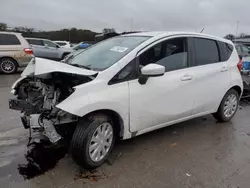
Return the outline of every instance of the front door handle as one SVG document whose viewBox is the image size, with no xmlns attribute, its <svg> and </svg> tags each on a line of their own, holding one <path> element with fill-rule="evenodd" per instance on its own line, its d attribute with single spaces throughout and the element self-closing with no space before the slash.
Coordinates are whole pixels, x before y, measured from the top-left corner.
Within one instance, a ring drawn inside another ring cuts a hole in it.
<svg viewBox="0 0 250 188">
<path fill-rule="evenodd" d="M 228 67 L 224 66 L 221 68 L 221 72 L 224 72 L 228 70 Z"/>
<path fill-rule="evenodd" d="M 189 75 L 184 75 L 181 79 L 181 81 L 187 81 L 192 80 L 193 76 Z"/>
</svg>

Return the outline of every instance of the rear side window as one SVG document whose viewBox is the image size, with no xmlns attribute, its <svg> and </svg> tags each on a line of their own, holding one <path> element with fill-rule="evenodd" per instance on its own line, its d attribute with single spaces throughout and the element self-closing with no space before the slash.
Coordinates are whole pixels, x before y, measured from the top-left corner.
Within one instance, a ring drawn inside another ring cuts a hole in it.
<svg viewBox="0 0 250 188">
<path fill-rule="evenodd" d="M 228 60 L 230 57 L 232 53 L 234 48 L 233 45 L 219 41 L 217 41 L 219 48 L 220 54 L 220 58 L 221 62 L 228 61 Z M 238 53 L 241 53 L 241 49 L 240 45 L 236 45 L 238 46 L 235 46 Z"/>
<path fill-rule="evenodd" d="M 220 61 L 218 48 L 216 42 L 216 41 L 208 39 L 200 38 L 194 38 L 195 45 L 195 49 L 196 59 L 197 65 L 204 65 L 209 64 L 216 63 Z"/>
<path fill-rule="evenodd" d="M 28 44 L 35 45 L 43 46 L 43 44 L 42 40 L 30 39 L 25 39 L 30 43 Z"/>
<path fill-rule="evenodd" d="M 233 45 L 226 43 L 225 42 L 227 54 L 227 59 L 226 59 L 227 61 L 230 57 L 232 53 L 234 48 Z"/>
<path fill-rule="evenodd" d="M 19 45 L 21 44 L 17 37 L 15 35 L 11 34 L 0 34 L 0 45 Z"/>
</svg>

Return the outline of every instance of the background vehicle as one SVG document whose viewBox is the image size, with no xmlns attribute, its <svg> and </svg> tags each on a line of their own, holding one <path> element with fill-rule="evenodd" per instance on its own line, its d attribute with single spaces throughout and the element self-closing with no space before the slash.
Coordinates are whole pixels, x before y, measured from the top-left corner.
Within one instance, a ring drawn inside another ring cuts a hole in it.
<svg viewBox="0 0 250 188">
<path fill-rule="evenodd" d="M 74 51 L 66 56 L 65 56 L 63 60 L 61 60 L 61 62 L 66 63 L 71 59 L 75 57 L 75 56 L 79 54 L 85 50 L 87 49 L 79 49 L 81 50 Z"/>
<path fill-rule="evenodd" d="M 72 52 L 73 50 L 69 48 L 63 48 L 61 47 L 57 44 L 52 41 L 46 39 L 34 38 L 26 38 L 26 39 L 30 44 L 31 45 L 35 56 L 37 57 L 49 59 L 56 60 L 60 60 L 64 59 L 64 57 Z"/>
<path fill-rule="evenodd" d="M 70 150 L 75 161 L 86 168 L 95 168 L 101 165 L 108 157 L 117 139 L 127 139 L 167 126 L 193 118 L 209 114 L 213 114 L 218 121 L 225 122 L 229 121 L 237 111 L 239 102 L 243 89 L 243 85 L 239 65 L 240 61 L 233 43 L 227 40 L 199 33 L 171 32 L 145 32 L 119 36 L 103 41 L 77 55 L 67 63 L 52 62 L 48 60 L 37 59 L 36 64 L 30 64 L 24 72 L 23 77 L 13 85 L 13 92 L 18 97 L 9 101 L 9 105 L 11 109 L 21 110 L 25 113 L 21 120 L 26 128 L 37 128 L 53 143 L 58 143 L 67 131 L 60 131 L 62 129 L 73 128 L 72 124 L 77 124 L 72 137 Z M 72 123 L 70 126 L 63 126 L 64 123 Z"/>
<path fill-rule="evenodd" d="M 236 49 L 239 55 L 239 56 L 243 57 L 250 56 L 250 48 L 247 46 L 243 44 L 235 44 Z"/>
<path fill-rule="evenodd" d="M 70 43 L 71 42 L 66 41 L 54 41 L 54 42 L 62 47 L 66 48 L 70 48 L 74 46 Z"/>
<path fill-rule="evenodd" d="M 8 74 L 14 73 L 17 71 L 18 67 L 23 67 L 27 66 L 30 61 L 34 58 L 32 49 L 31 48 L 28 42 L 24 39 L 20 33 L 6 32 L 0 32 L 0 72 L 2 72 Z"/>
<path fill-rule="evenodd" d="M 72 49 L 75 50 L 85 49 L 89 47 L 90 45 L 90 44 L 82 42 L 80 42 L 80 43 L 73 47 Z"/>
</svg>

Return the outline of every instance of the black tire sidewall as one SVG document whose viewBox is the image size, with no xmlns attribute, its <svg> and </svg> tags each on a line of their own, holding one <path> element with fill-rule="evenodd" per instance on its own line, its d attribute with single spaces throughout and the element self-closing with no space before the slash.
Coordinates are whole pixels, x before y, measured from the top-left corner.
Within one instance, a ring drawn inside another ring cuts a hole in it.
<svg viewBox="0 0 250 188">
<path fill-rule="evenodd" d="M 15 60 L 14 60 L 10 58 L 2 58 L 0 61 L 0 72 L 4 73 L 5 74 L 12 74 L 16 72 L 18 68 L 18 66 Z M 2 63 L 6 60 L 7 60 L 11 61 L 14 65 L 14 69 L 10 72 L 5 72 L 2 68 Z"/>
<path fill-rule="evenodd" d="M 96 115 L 92 116 L 87 119 L 82 119 L 79 121 L 72 139 L 71 146 L 71 153 L 73 158 L 77 164 L 85 168 L 89 169 L 93 169 L 98 167 L 102 165 L 105 161 L 109 155 L 113 148 L 115 141 L 116 137 L 114 125 L 112 120 L 108 116 L 100 114 L 101 115 Z M 97 162 L 92 161 L 92 160 L 89 155 L 89 148 L 91 139 L 95 131 L 101 124 L 107 122 L 111 124 L 113 129 L 113 140 L 110 149 L 106 155 L 101 161 Z"/>
</svg>

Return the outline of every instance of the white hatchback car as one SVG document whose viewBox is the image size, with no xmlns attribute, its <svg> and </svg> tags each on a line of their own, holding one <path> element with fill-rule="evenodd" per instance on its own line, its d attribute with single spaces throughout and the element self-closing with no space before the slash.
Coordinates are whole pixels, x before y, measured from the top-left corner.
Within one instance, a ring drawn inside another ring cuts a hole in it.
<svg viewBox="0 0 250 188">
<path fill-rule="evenodd" d="M 25 114 L 21 117 L 24 127 L 33 130 L 38 130 L 54 144 L 59 143 L 61 139 L 67 136 L 67 129 L 73 128 L 74 122 L 76 126 L 71 142 L 71 150 L 72 156 L 77 163 L 87 168 L 94 168 L 100 166 L 108 157 L 114 145 L 116 139 L 127 139 L 167 126 L 190 119 L 209 114 L 213 114 L 216 119 L 222 122 L 229 121 L 237 111 L 239 100 L 242 94 L 243 86 L 239 69 L 241 65 L 238 55 L 232 42 L 224 39 L 198 33 L 172 32 L 146 32 L 119 36 L 100 42 L 75 56 L 66 63 L 56 62 L 37 58 L 35 62 L 31 62 L 24 71 L 21 78 L 12 86 L 12 93 L 18 97 L 9 101 L 10 108 L 21 111 Z"/>
</svg>

